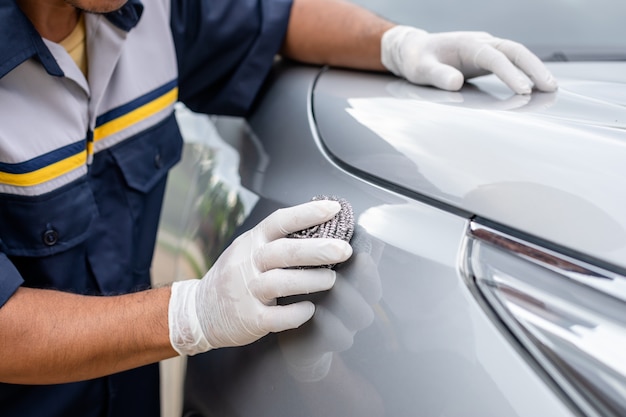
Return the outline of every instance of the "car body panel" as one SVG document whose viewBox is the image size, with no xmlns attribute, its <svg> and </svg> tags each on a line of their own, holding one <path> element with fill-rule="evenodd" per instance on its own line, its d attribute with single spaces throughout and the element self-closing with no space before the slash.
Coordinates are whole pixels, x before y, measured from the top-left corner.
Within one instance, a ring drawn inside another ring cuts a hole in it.
<svg viewBox="0 0 626 417">
<path fill-rule="evenodd" d="M 354 0 L 392 20 L 434 32 L 450 30 L 482 30 L 521 42 L 547 63 L 561 85 L 557 92 L 515 95 L 493 74 L 469 80 L 458 93 L 417 86 L 387 74 L 305 66 L 279 60 L 248 119 L 196 115 L 181 107 L 176 110 L 186 143 L 181 163 L 170 174 L 153 272 L 181 280 L 201 277 L 229 242 L 277 209 L 305 202 L 317 195 L 342 196 L 352 204 L 356 221 L 352 259 L 337 268 L 337 284 L 329 292 L 279 299 L 279 304 L 310 298 L 317 306 L 313 319 L 298 329 L 269 335 L 248 346 L 215 350 L 187 358 L 183 412 L 184 417 L 335 416 L 516 416 L 597 417 L 604 414 L 587 393 L 602 390 L 601 384 L 586 390 L 552 364 L 569 365 L 558 343 L 543 351 L 557 352 L 546 361 L 526 334 L 476 285 L 481 271 L 483 282 L 492 272 L 522 272 L 554 289 L 556 304 L 541 305 L 522 291 L 514 294 L 557 321 L 560 312 L 544 307 L 559 304 L 560 277 L 555 273 L 533 275 L 538 265 L 526 265 L 530 254 L 575 277 L 576 292 L 567 293 L 571 315 L 560 321 L 567 331 L 606 334 L 589 320 L 575 298 L 589 289 L 581 271 L 607 269 L 620 278 L 599 284 L 623 284 L 626 265 L 625 163 L 626 103 L 625 25 L 623 0 L 562 2 L 477 0 L 468 2 L 437 0 L 410 1 Z M 612 299 L 601 309 L 593 310 L 601 317 L 606 311 L 623 334 L 623 296 L 608 292 L 584 301 Z M 469 229 L 484 224 L 497 234 L 503 253 L 482 251 L 487 244 Z M 615 392 L 625 392 L 623 375 L 601 383 L 614 383 Z M 511 241 L 532 252 L 510 252 Z M 512 288 L 494 285 L 494 293 Z M 592 267 L 581 270 L 579 260 Z"/>
<path fill-rule="evenodd" d="M 477 78 L 459 92 L 449 92 L 413 85 L 394 77 L 337 70 L 325 71 L 316 84 L 314 95 L 314 116 L 322 140 L 329 152 L 349 170 L 364 173 L 412 195 L 418 194 L 440 203 L 490 220 L 619 267 L 626 269 L 626 190 L 623 186 L 626 168 L 626 63 L 586 63 L 550 64 L 551 70 L 559 80 L 560 88 L 556 93 L 535 93 L 529 96 L 513 95 L 494 75 Z"/>
<path fill-rule="evenodd" d="M 551 380 L 483 308 L 461 274 L 462 250 L 469 220 L 463 213 L 447 210 L 385 188 L 341 167 L 323 148 L 316 131 L 311 110 L 311 93 L 320 68 L 281 65 L 270 81 L 271 86 L 247 123 L 225 119 L 215 121 L 219 134 L 241 154 L 240 186 L 257 196 L 237 233 L 250 228 L 275 209 L 304 202 L 319 194 L 342 196 L 352 203 L 357 223 L 351 260 L 337 269 L 338 282 L 331 291 L 304 297 L 316 301 L 317 310 L 313 319 L 298 330 L 267 336 L 250 346 L 217 350 L 188 358 L 184 412 L 185 416 L 366 416 L 469 416 L 574 416 L 578 413 Z M 200 216 L 191 210 L 186 216 Z"/>
</svg>

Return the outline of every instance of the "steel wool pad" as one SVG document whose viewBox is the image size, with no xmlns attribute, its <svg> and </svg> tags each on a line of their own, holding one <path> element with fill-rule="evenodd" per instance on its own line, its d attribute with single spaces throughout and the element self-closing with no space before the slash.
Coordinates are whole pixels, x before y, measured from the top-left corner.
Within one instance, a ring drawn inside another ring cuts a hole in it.
<svg viewBox="0 0 626 417">
<path fill-rule="evenodd" d="M 287 235 L 290 238 L 335 238 L 350 242 L 354 231 L 355 224 L 353 210 L 349 202 L 345 199 L 334 196 L 319 195 L 312 198 L 312 201 L 323 200 L 328 200 L 337 201 L 341 207 L 340 211 L 331 219 L 324 223 Z M 333 268 L 337 265 L 325 265 L 329 268 Z"/>
</svg>

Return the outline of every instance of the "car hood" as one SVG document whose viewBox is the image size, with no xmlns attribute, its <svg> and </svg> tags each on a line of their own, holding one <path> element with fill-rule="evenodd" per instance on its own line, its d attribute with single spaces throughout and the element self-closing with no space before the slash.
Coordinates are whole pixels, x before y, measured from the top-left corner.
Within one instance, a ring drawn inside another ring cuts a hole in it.
<svg viewBox="0 0 626 417">
<path fill-rule="evenodd" d="M 626 266 L 626 63 L 553 63 L 549 67 L 560 83 L 556 93 L 534 93 L 528 96 L 515 95 L 493 75 L 476 78 L 459 92 L 449 92 L 413 85 L 392 76 L 367 73 L 357 73 L 332 69 L 321 74 L 313 90 L 313 114 L 322 144 L 337 163 L 352 173 L 391 189 L 469 216 L 478 216 L 529 234 L 544 241 L 622 268 Z"/>
</svg>

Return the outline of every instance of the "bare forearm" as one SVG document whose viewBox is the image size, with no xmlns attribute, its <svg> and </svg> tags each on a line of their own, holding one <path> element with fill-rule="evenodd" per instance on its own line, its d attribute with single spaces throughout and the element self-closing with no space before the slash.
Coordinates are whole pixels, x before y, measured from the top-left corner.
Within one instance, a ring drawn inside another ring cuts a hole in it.
<svg viewBox="0 0 626 417">
<path fill-rule="evenodd" d="M 82 296 L 54 291 L 20 288 L 0 310 L 0 381 L 25 384 L 43 384 L 67 382 L 88 379 L 113 373 L 156 362 L 176 355 L 169 342 L 167 312 L 170 290 L 166 287 L 137 293 L 112 297 Z"/>
<path fill-rule="evenodd" d="M 351 3 L 340 0 L 294 0 L 286 38 L 281 52 L 284 56 L 307 63 L 322 64 L 368 70 L 384 70 L 380 58 L 380 41 L 383 33 L 395 25 L 369 11 Z"/>
</svg>

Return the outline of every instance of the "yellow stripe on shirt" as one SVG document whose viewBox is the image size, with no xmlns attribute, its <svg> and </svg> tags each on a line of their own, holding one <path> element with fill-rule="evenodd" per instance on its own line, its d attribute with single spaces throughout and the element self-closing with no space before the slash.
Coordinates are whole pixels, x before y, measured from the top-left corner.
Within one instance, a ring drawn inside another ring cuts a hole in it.
<svg viewBox="0 0 626 417">
<path fill-rule="evenodd" d="M 178 98 L 178 87 L 174 87 L 173 89 L 163 95 L 148 103 L 126 114 L 108 122 L 94 129 L 94 141 L 98 141 L 121 131 L 161 111 L 174 104 Z"/>
<path fill-rule="evenodd" d="M 25 187 L 38 185 L 61 176 L 85 165 L 87 156 L 86 150 L 55 163 L 31 172 L 17 174 L 4 172 L 0 172 L 0 183 L 15 186 Z"/>
</svg>

